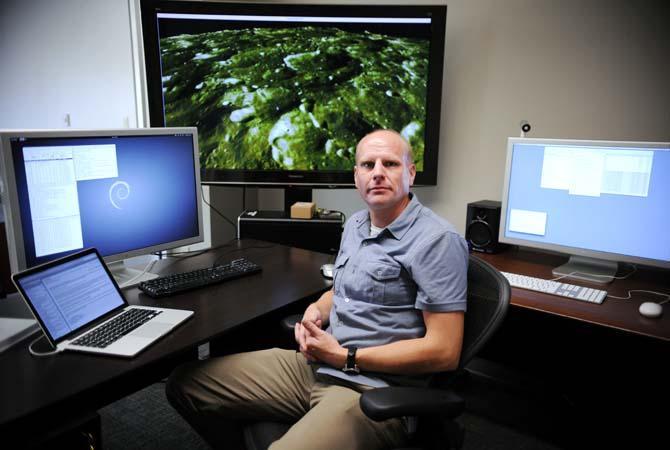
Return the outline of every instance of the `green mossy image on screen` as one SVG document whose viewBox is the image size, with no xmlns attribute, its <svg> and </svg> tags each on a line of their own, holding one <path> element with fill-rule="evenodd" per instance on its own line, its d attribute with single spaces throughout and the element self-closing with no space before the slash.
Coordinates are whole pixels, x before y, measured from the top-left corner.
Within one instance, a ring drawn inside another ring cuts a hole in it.
<svg viewBox="0 0 670 450">
<path fill-rule="evenodd" d="M 412 144 L 417 170 L 423 170 L 424 137 L 429 41 L 422 39 L 389 36 L 364 32 L 350 32 L 335 28 L 302 27 L 298 28 L 261 28 L 228 30 L 168 37 L 161 40 L 162 82 L 167 126 L 198 126 L 202 167 L 209 169 L 303 170 L 351 170 L 354 164 L 355 145 L 362 136 L 378 127 L 399 130 Z"/>
</svg>

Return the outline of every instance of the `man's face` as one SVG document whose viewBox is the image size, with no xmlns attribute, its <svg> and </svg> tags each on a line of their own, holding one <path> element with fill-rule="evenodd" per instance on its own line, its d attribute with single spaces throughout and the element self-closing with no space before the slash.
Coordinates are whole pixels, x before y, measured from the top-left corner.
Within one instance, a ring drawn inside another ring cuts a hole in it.
<svg viewBox="0 0 670 450">
<path fill-rule="evenodd" d="M 415 165 L 409 161 L 403 141 L 395 134 L 387 131 L 379 131 L 366 136 L 359 145 L 356 157 L 356 165 L 354 169 L 355 184 L 363 199 L 371 210 L 380 210 L 396 208 L 406 199 L 415 177 L 416 171 Z"/>
</svg>

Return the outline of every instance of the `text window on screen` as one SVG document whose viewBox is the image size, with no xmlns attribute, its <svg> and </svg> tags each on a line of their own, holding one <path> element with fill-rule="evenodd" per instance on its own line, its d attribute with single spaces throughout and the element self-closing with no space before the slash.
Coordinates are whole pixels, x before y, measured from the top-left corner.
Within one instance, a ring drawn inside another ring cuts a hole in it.
<svg viewBox="0 0 670 450">
<path fill-rule="evenodd" d="M 36 256 L 42 256 L 82 248 L 83 242 L 77 187 L 77 181 L 119 177 L 115 144 L 98 145 L 24 147 L 23 152 Z"/>
<path fill-rule="evenodd" d="M 97 258 L 88 258 L 52 276 L 48 276 L 43 279 L 44 286 L 49 292 L 64 321 L 67 323 L 68 331 L 73 330 L 87 323 L 93 318 L 98 317 L 122 303 L 116 290 Z"/>
<path fill-rule="evenodd" d="M 648 196 L 653 160 L 653 151 L 628 150 L 600 148 L 578 147 L 545 147 L 544 154 L 541 181 L 541 188 L 566 190 L 572 195 L 599 196 L 603 194 L 623 195 L 644 197 Z"/>
</svg>

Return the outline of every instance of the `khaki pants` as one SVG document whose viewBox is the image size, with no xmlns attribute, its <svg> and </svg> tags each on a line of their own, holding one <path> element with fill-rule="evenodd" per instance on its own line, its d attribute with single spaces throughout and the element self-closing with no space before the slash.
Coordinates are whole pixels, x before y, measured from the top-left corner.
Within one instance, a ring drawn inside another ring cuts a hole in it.
<svg viewBox="0 0 670 450">
<path fill-rule="evenodd" d="M 215 448 L 244 448 L 241 431 L 245 422 L 268 421 L 295 423 L 284 436 L 270 447 L 274 450 L 325 449 L 329 450 L 346 449 L 373 449 L 400 446 L 407 441 L 407 434 L 400 418 L 377 423 L 366 417 L 359 407 L 360 392 L 367 387 L 353 385 L 337 384 L 326 379 L 317 378 L 302 354 L 291 350 L 271 349 L 216 358 L 187 364 L 176 369 L 169 378 L 166 389 L 169 401 L 200 434 Z"/>
</svg>

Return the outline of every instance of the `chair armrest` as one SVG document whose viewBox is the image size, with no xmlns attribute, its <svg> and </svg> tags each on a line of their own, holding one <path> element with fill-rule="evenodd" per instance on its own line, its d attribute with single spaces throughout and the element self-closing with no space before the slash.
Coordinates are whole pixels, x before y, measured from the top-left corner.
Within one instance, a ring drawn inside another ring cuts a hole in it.
<svg viewBox="0 0 670 450">
<path fill-rule="evenodd" d="M 461 414 L 465 406 L 464 400 L 454 392 L 440 389 L 412 387 L 394 387 L 376 388 L 365 392 L 360 396 L 360 406 L 364 413 L 370 418 L 376 421 L 382 421 L 390 418 L 406 416 L 414 416 L 437 415 L 447 418 L 452 418 Z"/>
</svg>

